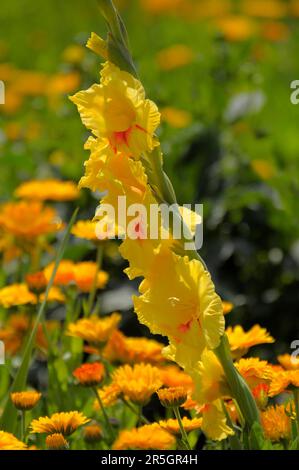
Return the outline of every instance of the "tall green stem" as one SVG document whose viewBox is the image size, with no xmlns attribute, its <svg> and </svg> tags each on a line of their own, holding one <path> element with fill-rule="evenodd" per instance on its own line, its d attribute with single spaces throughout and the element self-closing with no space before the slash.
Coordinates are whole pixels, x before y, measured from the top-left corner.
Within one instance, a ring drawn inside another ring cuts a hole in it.
<svg viewBox="0 0 299 470">
<path fill-rule="evenodd" d="M 92 389 L 95 395 L 100 407 L 102 414 L 107 426 L 107 429 L 109 433 L 111 438 L 111 442 L 113 442 L 114 438 L 114 431 L 111 424 L 100 396 L 96 387 L 92 387 Z"/>
<path fill-rule="evenodd" d="M 98 274 L 100 270 L 102 262 L 103 256 L 103 247 L 101 243 L 100 242 L 97 246 L 96 266 L 95 275 L 93 281 L 92 287 L 90 291 L 89 298 L 88 297 L 87 311 L 88 315 L 91 315 L 96 293 L 97 287 L 97 282 Z"/>
<path fill-rule="evenodd" d="M 189 443 L 187 434 L 185 429 L 183 425 L 179 409 L 178 407 L 174 407 L 173 410 L 176 418 L 178 422 L 182 438 L 182 442 L 185 446 L 187 450 L 191 450 L 191 447 Z"/>
</svg>

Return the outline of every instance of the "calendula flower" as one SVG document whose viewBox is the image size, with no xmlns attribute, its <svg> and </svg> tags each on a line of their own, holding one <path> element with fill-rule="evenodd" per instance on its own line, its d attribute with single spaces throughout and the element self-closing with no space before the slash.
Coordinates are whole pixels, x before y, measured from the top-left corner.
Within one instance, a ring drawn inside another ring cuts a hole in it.
<svg viewBox="0 0 299 470">
<path fill-rule="evenodd" d="M 261 414 L 261 420 L 265 435 L 265 437 L 274 441 L 278 441 L 282 439 L 289 439 L 291 436 L 291 419 L 286 412 L 284 405 L 276 405 L 268 408 L 263 412 Z"/>
<path fill-rule="evenodd" d="M 74 225 L 71 230 L 71 233 L 77 237 L 95 242 L 97 242 L 98 238 L 96 232 L 96 228 L 97 222 L 92 221 L 88 220 L 81 220 L 74 224 Z"/>
<path fill-rule="evenodd" d="M 85 52 L 85 48 L 80 45 L 76 44 L 72 44 L 67 47 L 64 50 L 62 55 L 62 59 L 66 62 L 73 64 L 80 64 L 84 58 Z"/>
<path fill-rule="evenodd" d="M 116 383 L 112 382 L 111 384 L 107 385 L 102 388 L 98 390 L 99 395 L 102 402 L 105 407 L 113 406 L 117 401 L 121 395 L 121 391 L 119 387 Z M 99 409 L 99 404 L 97 399 L 94 403 L 94 407 L 96 410 Z"/>
<path fill-rule="evenodd" d="M 40 393 L 36 391 L 24 391 L 22 392 L 17 392 L 11 393 L 11 399 L 14 405 L 17 409 L 25 411 L 30 410 L 35 407 L 36 403 L 37 404 L 41 397 L 41 393 Z"/>
<path fill-rule="evenodd" d="M 59 433 L 55 433 L 48 435 L 46 438 L 46 447 L 50 450 L 63 450 L 68 448 L 68 443 L 63 434 Z"/>
<path fill-rule="evenodd" d="M 70 284 L 75 282 L 74 265 L 73 261 L 67 260 L 62 260 L 59 264 L 54 280 L 54 285 L 62 286 L 66 286 Z M 55 264 L 54 261 L 44 268 L 44 274 L 48 282 L 50 281 Z"/>
<path fill-rule="evenodd" d="M 222 301 L 223 312 L 224 314 L 225 315 L 231 312 L 234 307 L 233 303 L 226 301 Z"/>
<path fill-rule="evenodd" d="M 186 373 L 176 365 L 167 365 L 159 368 L 160 374 L 161 379 L 164 385 L 168 387 L 177 387 L 181 386 L 188 390 L 193 389 L 194 385 L 193 381 L 190 375 Z"/>
<path fill-rule="evenodd" d="M 246 381 L 251 389 L 255 389 L 254 388 L 261 383 L 271 384 L 270 383 L 273 377 L 273 370 L 271 366 L 267 361 L 260 360 L 259 358 L 248 358 L 244 359 L 240 359 L 235 365 L 237 369 Z"/>
<path fill-rule="evenodd" d="M 154 340 L 145 338 L 133 337 L 126 337 L 120 330 L 115 330 L 112 334 L 103 352 L 104 357 L 111 362 L 131 363 L 129 364 L 145 362 L 153 364 L 157 364 L 163 362 L 162 350 L 164 345 Z"/>
<path fill-rule="evenodd" d="M 192 115 L 187 111 L 168 106 L 161 109 L 161 117 L 162 121 L 166 122 L 166 123 L 175 128 L 183 128 L 188 126 L 192 121 Z"/>
<path fill-rule="evenodd" d="M 289 370 L 295 370 L 299 369 L 299 358 L 288 354 L 286 354 L 278 356 L 278 361 L 284 369 Z"/>
<path fill-rule="evenodd" d="M 13 236 L 21 244 L 25 242 L 31 242 L 37 238 L 37 237 L 51 233 L 53 233 L 62 228 L 61 222 L 55 210 L 51 207 L 43 206 L 41 202 L 37 201 L 21 201 L 3 204 L 0 210 L 0 230 Z"/>
<path fill-rule="evenodd" d="M 157 62 L 161 70 L 170 71 L 177 68 L 185 66 L 192 62 L 194 59 L 194 54 L 193 50 L 189 47 L 185 45 L 181 44 L 177 44 L 169 47 L 160 51 L 157 56 Z"/>
<path fill-rule="evenodd" d="M 89 387 L 93 387 L 99 385 L 103 379 L 105 370 L 103 364 L 97 362 L 95 363 L 87 363 L 82 365 L 73 371 L 73 375 L 78 381 L 81 385 Z"/>
<path fill-rule="evenodd" d="M 160 378 L 159 370 L 149 364 L 137 364 L 132 367 L 128 365 L 122 366 L 115 370 L 112 377 L 114 382 L 118 387 L 123 395 L 133 402 L 140 405 L 145 405 L 151 397 L 162 385 Z"/>
<path fill-rule="evenodd" d="M 272 1 L 264 0 L 243 0 L 241 6 L 242 10 L 246 15 L 267 18 L 281 18 L 288 15 L 288 7 L 285 3 L 278 0 L 270 0 Z"/>
<path fill-rule="evenodd" d="M 187 392 L 185 388 L 183 387 L 173 387 L 169 388 L 162 388 L 156 392 L 163 407 L 170 408 L 178 407 L 182 406 L 187 399 Z"/>
<path fill-rule="evenodd" d="M 201 354 L 205 347 L 213 349 L 217 347 L 224 332 L 224 319 L 221 301 L 215 290 L 210 275 L 199 261 L 195 260 L 190 261 L 188 257 L 179 257 L 166 248 L 155 255 L 150 272 L 141 287 L 142 295 L 134 298 L 134 305 L 140 322 L 146 324 L 153 333 L 166 335 L 175 346 L 175 361 L 182 365 L 190 364 L 190 367 L 200 359 Z"/>
<path fill-rule="evenodd" d="M 46 287 L 48 282 L 43 271 L 38 271 L 40 272 L 31 273 L 26 275 L 25 279 L 29 289 L 35 293 L 40 293 L 45 290 Z"/>
<path fill-rule="evenodd" d="M 227 336 L 229 341 L 231 351 L 234 358 L 240 357 L 246 354 L 250 347 L 261 344 L 267 344 L 272 343 L 275 341 L 265 328 L 262 328 L 258 325 L 254 325 L 251 329 L 245 332 L 241 325 L 238 325 L 234 327 L 228 327 L 226 331 Z"/>
<path fill-rule="evenodd" d="M 13 434 L 3 431 L 0 430 L 0 450 L 24 450 L 28 447 L 24 443 L 18 440 Z"/>
<path fill-rule="evenodd" d="M 216 19 L 215 23 L 218 29 L 224 36 L 227 40 L 233 42 L 237 41 L 241 41 L 249 39 L 255 36 L 258 30 L 256 22 L 252 19 L 245 16 L 239 15 L 230 15 Z"/>
<path fill-rule="evenodd" d="M 275 175 L 277 171 L 273 164 L 269 161 L 262 159 L 255 159 L 251 161 L 251 166 L 254 171 L 262 180 L 266 180 L 266 181 L 270 179 Z"/>
<path fill-rule="evenodd" d="M 100 442 L 102 438 L 102 429 L 96 422 L 85 427 L 83 433 L 85 442 L 90 443 L 90 444 Z"/>
<path fill-rule="evenodd" d="M 299 388 L 299 369 L 295 370 L 279 371 L 276 374 L 275 372 L 270 385 L 269 396 L 274 396 L 279 394 L 285 391 L 290 389 Z"/>
<path fill-rule="evenodd" d="M 31 426 L 31 433 L 42 433 L 49 434 L 60 433 L 64 436 L 68 436 L 75 432 L 77 428 L 91 421 L 80 412 L 76 411 L 71 411 L 69 412 L 65 412 L 55 413 L 50 417 L 41 417 L 32 421 Z"/>
<path fill-rule="evenodd" d="M 68 327 L 67 335 L 78 337 L 90 343 L 96 344 L 100 344 L 106 343 L 108 339 L 111 334 L 116 328 L 122 317 L 117 313 L 113 313 L 112 315 L 105 317 L 99 318 L 95 316 L 88 318 L 79 319 L 76 323 L 71 323 Z"/>
<path fill-rule="evenodd" d="M 252 389 L 252 393 L 258 406 L 260 409 L 264 409 L 267 407 L 268 401 L 269 388 L 270 388 L 269 384 L 265 383 L 261 383 Z"/>
<path fill-rule="evenodd" d="M 178 423 L 177 419 L 170 419 L 166 420 L 160 420 L 159 422 L 159 426 L 163 429 L 176 436 L 179 436 L 181 432 L 180 429 L 179 423 Z M 198 418 L 188 419 L 185 415 L 182 419 L 182 423 L 185 430 L 188 433 L 192 431 L 200 429 L 202 425 L 202 418 Z"/>
<path fill-rule="evenodd" d="M 55 302 L 64 303 L 66 300 L 66 298 L 62 291 L 57 287 L 56 286 L 52 286 L 49 291 L 48 296 L 47 298 L 48 302 Z M 45 292 L 42 292 L 39 296 L 39 301 L 41 302 L 44 300 L 45 296 Z"/>
<path fill-rule="evenodd" d="M 97 264 L 88 260 L 87 262 L 82 262 L 75 264 L 73 268 L 74 270 L 74 277 L 76 285 L 80 291 L 84 292 L 88 292 L 92 289 L 94 282 L 97 289 L 105 287 L 108 281 L 109 276 L 107 272 L 100 270 L 98 272 Z"/>
<path fill-rule="evenodd" d="M 95 84 L 86 91 L 82 91 L 70 98 L 77 105 L 82 121 L 88 129 L 90 129 L 96 137 L 103 138 L 107 140 L 115 152 L 120 151 L 126 155 L 139 158 L 142 152 L 150 152 L 158 144 L 154 137 L 154 133 L 160 121 L 160 116 L 156 105 L 151 101 L 145 98 L 144 90 L 140 82 L 130 74 L 121 70 L 110 62 L 106 62 L 101 73 L 101 84 Z"/>
<path fill-rule="evenodd" d="M 6 308 L 22 305 L 32 304 L 36 304 L 37 300 L 36 295 L 29 291 L 28 286 L 22 283 L 23 284 L 13 284 L 9 286 L 3 287 L 0 291 L 0 305 Z"/>
<path fill-rule="evenodd" d="M 121 431 L 117 439 L 111 448 L 114 450 L 169 450 L 174 448 L 175 444 L 175 438 L 168 432 L 163 429 L 156 423 L 147 425 L 138 428 L 134 428 L 130 430 L 125 430 Z"/>
<path fill-rule="evenodd" d="M 15 196 L 23 199 L 27 199 L 37 201 L 44 201 L 48 200 L 57 201 L 67 201 L 76 199 L 79 195 L 79 191 L 75 183 L 68 181 L 63 181 L 52 179 L 47 180 L 38 180 L 28 181 L 22 184 L 17 188 L 15 192 Z"/>
</svg>

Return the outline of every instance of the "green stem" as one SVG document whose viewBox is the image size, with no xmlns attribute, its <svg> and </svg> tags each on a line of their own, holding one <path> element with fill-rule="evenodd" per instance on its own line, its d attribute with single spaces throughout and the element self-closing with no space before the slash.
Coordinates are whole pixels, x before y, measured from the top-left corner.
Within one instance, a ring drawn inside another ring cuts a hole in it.
<svg viewBox="0 0 299 470">
<path fill-rule="evenodd" d="M 21 441 L 24 442 L 25 442 L 26 431 L 25 416 L 25 410 L 22 410 L 21 413 Z"/>
<path fill-rule="evenodd" d="M 223 401 L 222 402 L 222 407 L 228 424 L 234 432 L 234 435 L 232 435 L 228 437 L 231 449 L 232 450 L 243 450 L 242 444 L 241 443 L 239 439 L 237 434 L 236 429 L 232 421 L 228 411 Z"/>
<path fill-rule="evenodd" d="M 299 390 L 297 387 L 293 392 L 295 407 L 296 414 L 297 430 L 297 437 L 298 441 L 297 448 L 299 451 Z"/>
<path fill-rule="evenodd" d="M 103 248 L 102 244 L 98 243 L 97 248 L 96 263 L 95 278 L 94 276 L 92 287 L 89 295 L 87 307 L 87 311 L 88 315 L 91 315 L 96 293 L 97 287 L 97 278 L 101 267 L 103 256 Z"/>
<path fill-rule="evenodd" d="M 138 416 L 138 419 L 141 423 L 146 424 L 150 424 L 150 422 L 144 416 L 142 413 L 142 409 L 140 406 L 139 410 L 137 410 L 124 398 L 122 398 L 122 402 L 136 415 Z"/>
<path fill-rule="evenodd" d="M 98 402 L 105 421 L 111 438 L 111 442 L 115 441 L 114 440 L 114 431 L 111 424 L 108 416 L 105 409 L 99 394 L 97 389 L 96 387 L 92 387 L 92 389 L 95 395 Z"/>
<path fill-rule="evenodd" d="M 183 443 L 186 447 L 187 450 L 192 450 L 188 440 L 188 437 L 185 429 L 183 425 L 179 409 L 178 407 L 174 407 L 173 409 L 174 413 L 179 425 Z"/>
</svg>

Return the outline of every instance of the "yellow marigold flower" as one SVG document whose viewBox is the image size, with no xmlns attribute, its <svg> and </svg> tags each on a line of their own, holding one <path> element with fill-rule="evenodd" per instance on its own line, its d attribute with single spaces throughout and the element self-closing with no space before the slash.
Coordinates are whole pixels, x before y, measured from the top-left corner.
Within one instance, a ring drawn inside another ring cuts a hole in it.
<svg viewBox="0 0 299 470">
<path fill-rule="evenodd" d="M 137 364 L 132 367 L 128 365 L 121 366 L 112 374 L 113 381 L 119 388 L 122 394 L 134 403 L 141 405 L 145 405 L 151 397 L 162 385 L 160 378 L 159 370 L 149 364 L 145 364 Z"/>
<path fill-rule="evenodd" d="M 161 109 L 161 117 L 162 121 L 166 122 L 166 123 L 175 128 L 183 128 L 188 126 L 192 121 L 192 115 L 188 112 L 187 111 L 168 106 Z"/>
<path fill-rule="evenodd" d="M 215 23 L 217 27 L 227 40 L 232 41 L 241 41 L 249 39 L 255 36 L 257 32 L 257 25 L 254 20 L 245 16 L 237 15 L 231 15 L 219 18 L 218 18 Z"/>
<path fill-rule="evenodd" d="M 65 412 L 55 413 L 50 417 L 41 417 L 32 421 L 31 426 L 31 433 L 44 433 L 49 434 L 60 433 L 64 436 L 68 436 L 77 430 L 77 428 L 85 424 L 91 420 L 87 419 L 81 412 L 75 411 L 71 411 L 69 412 Z"/>
<path fill-rule="evenodd" d="M 291 436 L 291 418 L 287 414 L 284 405 L 276 405 L 268 408 L 268 409 L 261 413 L 261 420 L 265 435 L 265 437 L 274 441 L 278 441 L 282 439 L 289 439 Z"/>
<path fill-rule="evenodd" d="M 159 390 L 157 392 L 160 402 L 164 407 L 168 408 L 179 407 L 183 405 L 187 399 L 187 392 L 185 388 L 183 387 L 172 387 L 170 388 L 162 388 Z"/>
<path fill-rule="evenodd" d="M 250 347 L 261 344 L 266 344 L 272 343 L 275 341 L 265 328 L 262 328 L 258 325 L 254 325 L 251 329 L 245 332 L 241 325 L 238 325 L 234 327 L 228 327 L 226 331 L 227 336 L 229 341 L 231 351 L 234 358 L 240 357 L 246 354 Z"/>
<path fill-rule="evenodd" d="M 177 256 L 169 250 L 165 249 L 155 255 L 152 264 L 151 271 L 146 279 L 145 289 L 140 297 L 134 297 L 134 305 L 140 322 L 146 324 L 152 332 L 168 336 L 175 346 L 175 362 L 185 366 L 187 362 L 191 365 L 199 360 L 202 352 L 206 346 L 212 349 L 217 347 L 224 332 L 224 319 L 221 300 L 216 293 L 210 275 L 199 261 Z"/>
<path fill-rule="evenodd" d="M 190 375 L 189 375 L 177 366 L 175 365 L 169 365 L 159 368 L 160 372 L 160 376 L 163 384 L 168 387 L 177 387 L 181 386 L 188 390 L 193 389 L 194 385 L 193 381 Z"/>
<path fill-rule="evenodd" d="M 244 13 L 249 16 L 253 16 L 265 18 L 281 18 L 288 15 L 288 9 L 287 5 L 283 2 L 278 0 L 270 0 L 272 1 L 264 0 L 243 0 L 241 7 Z"/>
<path fill-rule="evenodd" d="M 48 302 L 56 302 L 63 303 L 66 301 L 66 297 L 65 296 L 59 288 L 55 286 L 52 286 L 49 291 L 48 296 Z M 45 297 L 45 293 L 41 293 L 39 299 L 41 301 L 43 301 Z"/>
<path fill-rule="evenodd" d="M 15 306 L 30 304 L 36 304 L 37 300 L 36 295 L 29 291 L 27 284 L 12 284 L 12 285 L 4 287 L 0 290 L 0 303 L 3 307 L 8 308 Z"/>
<path fill-rule="evenodd" d="M 194 53 L 191 48 L 185 45 L 181 44 L 177 44 L 169 47 L 160 51 L 157 56 L 157 62 L 161 70 L 170 71 L 177 68 L 185 66 L 192 62 L 194 59 Z"/>
<path fill-rule="evenodd" d="M 121 431 L 117 439 L 113 445 L 112 449 L 115 450 L 169 450 L 174 448 L 176 442 L 174 437 L 168 432 L 163 429 L 156 423 L 147 425 L 138 428 L 134 428 L 130 430 L 125 430 Z"/>
<path fill-rule="evenodd" d="M 27 447 L 24 443 L 18 440 L 13 434 L 3 431 L 0 430 L 0 450 L 25 450 Z"/>
<path fill-rule="evenodd" d="M 56 212 L 53 208 L 43 206 L 41 202 L 37 201 L 21 201 L 3 204 L 0 210 L 0 230 L 10 234 L 24 243 L 24 239 L 30 241 L 42 235 L 46 235 L 54 232 L 62 228 L 61 222 Z"/>
<path fill-rule="evenodd" d="M 234 307 L 234 305 L 230 302 L 226 301 L 222 301 L 223 311 L 224 315 L 225 315 L 231 312 Z"/>
<path fill-rule="evenodd" d="M 294 357 L 288 354 L 286 354 L 278 356 L 278 361 L 282 366 L 284 369 L 289 370 L 295 370 L 299 369 L 299 358 L 294 356 Z"/>
<path fill-rule="evenodd" d="M 121 70 L 110 62 L 106 62 L 101 73 L 101 84 L 95 84 L 87 90 L 79 92 L 70 99 L 77 105 L 82 121 L 88 129 L 91 129 L 94 135 L 108 140 L 115 152 L 120 151 L 129 156 L 134 156 L 135 159 L 139 158 L 142 152 L 152 151 L 157 144 L 157 142 L 154 137 L 154 133 L 160 122 L 160 116 L 156 105 L 151 101 L 145 98 L 145 93 L 141 83 L 130 74 Z"/>
<path fill-rule="evenodd" d="M 101 441 L 102 437 L 102 430 L 100 426 L 98 424 L 94 423 L 85 427 L 83 433 L 85 442 L 90 443 L 96 443 Z"/>
<path fill-rule="evenodd" d="M 178 421 L 175 419 L 169 419 L 164 421 L 160 420 L 159 422 L 159 426 L 175 436 L 179 436 L 180 434 L 180 429 Z M 192 431 L 200 429 L 202 425 L 202 418 L 198 418 L 188 419 L 187 417 L 183 417 L 182 419 L 182 423 L 185 430 L 188 433 Z"/>
<path fill-rule="evenodd" d="M 117 330 L 112 333 L 112 334 L 103 352 L 105 358 L 112 362 L 131 363 L 129 364 L 144 362 L 154 364 L 160 363 L 163 361 L 162 350 L 164 345 L 154 340 L 145 338 L 133 337 L 126 337 L 121 331 Z"/>
<path fill-rule="evenodd" d="M 62 260 L 59 264 L 54 280 L 54 285 L 57 285 L 66 286 L 71 283 L 76 281 L 75 280 L 74 268 L 74 264 L 72 261 L 68 260 Z M 54 261 L 44 268 L 44 274 L 48 282 L 50 281 L 51 277 L 55 265 Z"/>
<path fill-rule="evenodd" d="M 79 195 L 79 191 L 76 184 L 70 181 L 63 181 L 52 179 L 47 180 L 34 180 L 23 183 L 17 188 L 15 192 L 15 196 L 24 199 L 39 201 L 44 201 L 48 200 L 57 201 L 67 201 L 76 199 Z"/>
<path fill-rule="evenodd" d="M 121 394 L 121 390 L 120 389 L 116 383 L 113 382 L 109 385 L 107 385 L 102 388 L 98 390 L 99 395 L 104 406 L 107 407 L 114 405 L 117 401 Z M 95 410 L 99 409 L 99 405 L 98 400 L 95 400 L 94 405 Z"/>
<path fill-rule="evenodd" d="M 67 441 L 61 433 L 55 433 L 48 435 L 46 438 L 46 447 L 50 450 L 63 450 L 68 448 L 68 443 Z"/>
<path fill-rule="evenodd" d="M 268 161 L 261 159 L 256 159 L 251 161 L 251 166 L 254 171 L 260 178 L 264 180 L 268 180 L 275 176 L 276 170 L 272 163 Z"/>
<path fill-rule="evenodd" d="M 227 438 L 229 435 L 233 435 L 234 431 L 227 425 L 226 421 L 226 417 L 222 408 L 222 404 L 221 400 L 217 400 L 212 403 L 204 405 L 201 409 L 202 419 L 202 424 L 201 429 L 209 439 L 220 441 Z"/>
<path fill-rule="evenodd" d="M 62 58 L 64 61 L 73 64 L 79 64 L 83 61 L 85 53 L 85 48 L 80 45 L 76 44 L 71 44 L 63 51 Z"/>
<path fill-rule="evenodd" d="M 15 407 L 20 410 L 30 410 L 35 407 L 36 403 L 37 404 L 41 397 L 41 393 L 40 393 L 36 391 L 26 391 L 22 392 L 17 392 L 11 393 L 11 399 Z"/>
<path fill-rule="evenodd" d="M 99 240 L 96 234 L 96 228 L 97 222 L 92 221 L 88 220 L 79 220 L 72 228 L 71 233 L 77 237 L 95 242 Z"/>
<path fill-rule="evenodd" d="M 271 366 L 267 361 L 260 360 L 259 358 L 243 358 L 238 361 L 235 365 L 237 369 L 246 381 L 251 389 L 255 388 L 255 387 L 261 383 L 267 383 L 269 384 L 273 377 L 273 370 Z"/>
<path fill-rule="evenodd" d="M 279 394 L 283 392 L 288 389 L 299 388 L 299 369 L 295 370 L 290 370 L 274 373 L 274 376 L 270 385 L 269 396 L 274 396 Z"/>
<path fill-rule="evenodd" d="M 116 328 L 121 319 L 121 315 L 117 313 L 113 313 L 112 315 L 105 317 L 99 318 L 95 316 L 88 318 L 79 319 L 76 323 L 71 323 L 68 328 L 68 335 L 81 338 L 90 343 L 99 344 L 106 343 L 108 339 L 111 334 Z"/>
<path fill-rule="evenodd" d="M 108 281 L 109 276 L 107 272 L 99 270 L 96 263 L 91 261 L 87 261 L 85 262 L 81 262 L 74 265 L 74 275 L 76 286 L 83 292 L 89 292 L 92 288 L 96 277 L 96 288 L 104 288 Z"/>
<path fill-rule="evenodd" d="M 105 370 L 103 364 L 99 363 L 87 363 L 82 365 L 73 371 L 73 374 L 80 384 L 84 386 L 91 387 L 98 385 L 103 380 Z"/>
</svg>

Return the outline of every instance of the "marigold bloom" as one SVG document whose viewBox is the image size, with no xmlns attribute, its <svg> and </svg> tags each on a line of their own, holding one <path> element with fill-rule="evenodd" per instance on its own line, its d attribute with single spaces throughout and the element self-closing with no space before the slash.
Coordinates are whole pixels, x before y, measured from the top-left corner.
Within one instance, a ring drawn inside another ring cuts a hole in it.
<svg viewBox="0 0 299 470">
<path fill-rule="evenodd" d="M 260 409 L 265 409 L 268 403 L 269 384 L 263 383 L 261 383 L 252 389 L 252 393 Z"/>
<path fill-rule="evenodd" d="M 265 435 L 265 437 L 274 441 L 278 441 L 282 439 L 289 439 L 291 435 L 291 418 L 287 414 L 284 405 L 276 405 L 268 408 L 268 409 L 261 413 L 261 420 Z"/>
<path fill-rule="evenodd" d="M 185 66 L 194 61 L 194 54 L 193 50 L 189 47 L 185 45 L 181 44 L 177 44 L 169 47 L 160 51 L 157 56 L 157 62 L 161 70 L 168 71 L 181 67 Z"/>
<path fill-rule="evenodd" d="M 83 435 L 84 433 L 84 438 L 85 442 L 90 443 L 96 443 L 101 441 L 102 437 L 102 431 L 101 427 L 97 424 L 96 423 L 92 423 L 84 428 Z"/>
<path fill-rule="evenodd" d="M 278 0 L 271 0 L 270 2 L 267 0 L 243 0 L 241 8 L 245 14 L 249 16 L 253 16 L 265 18 L 281 18 L 287 15 L 288 13 L 287 5 L 283 2 Z"/>
<path fill-rule="evenodd" d="M 160 363 L 164 360 L 162 354 L 163 344 L 151 339 L 135 337 L 126 337 L 121 331 L 117 330 L 112 333 L 112 334 L 103 352 L 105 358 L 112 362 L 130 363 L 131 364 L 144 362 L 154 364 Z"/>
<path fill-rule="evenodd" d="M 18 440 L 13 434 L 3 431 L 0 430 L 0 450 L 25 450 L 27 447 L 24 443 Z"/>
<path fill-rule="evenodd" d="M 96 386 L 101 382 L 104 376 L 104 372 L 105 370 L 103 364 L 99 363 L 87 363 L 82 365 L 73 371 L 74 377 L 78 380 L 81 385 L 89 387 Z"/>
<path fill-rule="evenodd" d="M 26 391 L 22 392 L 17 392 L 11 393 L 11 399 L 14 405 L 17 409 L 27 411 L 25 410 L 30 410 L 35 407 L 36 403 L 37 404 L 41 397 L 41 393 L 40 393 L 36 391 Z"/>
<path fill-rule="evenodd" d="M 290 370 L 274 373 L 274 376 L 270 385 L 269 396 L 274 396 L 279 394 L 288 389 L 299 388 L 299 369 L 295 370 Z"/>
<path fill-rule="evenodd" d="M 105 317 L 99 318 L 95 316 L 88 318 L 79 319 L 76 323 L 71 323 L 68 327 L 67 335 L 78 337 L 90 343 L 96 344 L 100 344 L 106 343 L 110 335 L 114 331 L 121 319 L 121 316 L 117 313 L 113 313 L 112 315 Z"/>
<path fill-rule="evenodd" d="M 246 354 L 250 347 L 261 344 L 266 344 L 272 343 L 275 341 L 267 331 L 265 328 L 262 328 L 258 325 L 254 325 L 251 329 L 245 332 L 241 325 L 238 325 L 234 327 L 228 327 L 226 331 L 230 346 L 230 348 L 234 358 L 240 357 Z"/>
<path fill-rule="evenodd" d="M 60 433 L 64 436 L 68 436 L 77 430 L 77 428 L 85 424 L 91 420 L 87 419 L 81 412 L 75 411 L 71 411 L 69 412 L 65 412 L 55 413 L 50 417 L 41 417 L 32 421 L 31 426 L 31 433 L 44 433 L 49 434 Z"/>
<path fill-rule="evenodd" d="M 112 374 L 113 381 L 119 388 L 122 394 L 133 402 L 140 405 L 145 405 L 151 397 L 162 385 L 160 378 L 159 370 L 149 364 L 145 364 L 137 364 L 132 367 L 128 365 L 121 366 Z"/>
<path fill-rule="evenodd" d="M 181 432 L 180 429 L 178 421 L 175 419 L 170 419 L 166 420 L 160 420 L 159 422 L 159 426 L 175 436 L 179 436 Z M 182 419 L 182 423 L 185 430 L 188 433 L 192 431 L 200 429 L 202 425 L 202 418 L 198 418 L 188 419 L 185 415 Z"/>
<path fill-rule="evenodd" d="M 223 312 L 224 314 L 225 315 L 231 312 L 234 307 L 233 303 L 226 301 L 222 301 Z"/>
<path fill-rule="evenodd" d="M 288 354 L 284 354 L 277 357 L 279 363 L 281 364 L 284 369 L 289 370 L 295 370 L 299 369 L 299 359 L 298 357 L 294 357 Z"/>
<path fill-rule="evenodd" d="M 191 124 L 192 120 L 192 114 L 187 111 L 168 106 L 161 109 L 161 117 L 162 121 L 166 122 L 166 123 L 175 128 L 182 128 L 186 127 Z"/>
<path fill-rule="evenodd" d="M 79 238 L 89 240 L 94 242 L 99 241 L 97 236 L 96 233 L 96 228 L 97 222 L 92 221 L 88 220 L 80 220 L 72 227 L 71 232 L 74 235 Z"/>
<path fill-rule="evenodd" d="M 25 279 L 28 286 L 30 290 L 36 293 L 39 293 L 43 291 L 46 287 L 48 282 L 45 276 L 43 271 L 38 271 L 40 272 L 31 273 L 26 275 Z"/>
<path fill-rule="evenodd" d="M 107 272 L 99 270 L 98 272 L 97 264 L 88 260 L 87 262 L 81 262 L 74 265 L 74 275 L 76 286 L 83 292 L 89 292 L 92 288 L 96 277 L 96 282 L 95 284 L 96 288 L 104 288 L 108 281 L 109 276 Z"/>
<path fill-rule="evenodd" d="M 56 212 L 53 208 L 44 206 L 38 201 L 21 201 L 3 204 L 0 210 L 0 230 L 13 236 L 22 243 L 25 241 L 30 241 L 30 242 L 40 236 L 55 232 L 62 227 L 61 222 Z"/>
<path fill-rule="evenodd" d="M 169 450 L 174 448 L 175 444 L 175 438 L 168 432 L 163 429 L 156 423 L 147 425 L 138 428 L 134 428 L 130 430 L 125 430 L 121 431 L 117 439 L 113 445 L 112 449 L 115 450 Z"/>
<path fill-rule="evenodd" d="M 106 62 L 101 73 L 101 84 L 95 84 L 87 90 L 79 92 L 70 99 L 77 105 L 82 121 L 88 129 L 90 129 L 96 137 L 100 137 L 108 140 L 115 152 L 122 151 L 125 155 L 132 156 L 139 158 L 142 152 L 151 151 L 158 144 L 154 137 L 154 133 L 160 121 L 160 116 L 156 105 L 151 101 L 145 98 L 144 90 L 140 82 L 127 72 L 121 70 L 110 62 Z"/>
<path fill-rule="evenodd" d="M 46 447 L 51 450 L 60 450 L 67 449 L 68 447 L 68 443 L 66 439 L 64 438 L 63 434 L 59 433 L 55 433 L 48 435 L 46 438 Z"/>
<path fill-rule="evenodd" d="M 246 381 L 251 389 L 255 388 L 255 387 L 261 383 L 269 384 L 273 377 L 273 370 L 271 366 L 267 361 L 260 360 L 259 358 L 248 358 L 244 359 L 240 359 L 235 365 L 237 369 Z"/>
<path fill-rule="evenodd" d="M 169 408 L 178 407 L 182 406 L 187 399 L 187 392 L 185 388 L 181 387 L 172 387 L 170 388 L 162 388 L 159 390 L 157 392 L 160 402 L 164 407 Z"/>
<path fill-rule="evenodd" d="M 12 285 L 4 287 L 0 290 L 0 303 L 3 307 L 8 308 L 15 306 L 30 304 L 36 304 L 37 300 L 36 295 L 29 291 L 27 284 L 12 284 Z"/>
<path fill-rule="evenodd" d="M 233 42 L 237 41 L 241 41 L 249 39 L 255 36 L 257 32 L 257 26 L 256 22 L 252 19 L 245 16 L 237 15 L 231 15 L 219 18 L 215 22 L 217 27 L 227 40 Z"/>
<path fill-rule="evenodd" d="M 74 265 L 73 261 L 67 260 L 62 260 L 59 264 L 54 280 L 54 285 L 66 286 L 73 282 L 75 282 Z M 54 261 L 44 268 L 44 274 L 48 282 L 50 281 L 55 264 Z"/>
<path fill-rule="evenodd" d="M 112 382 L 111 384 L 107 385 L 102 388 L 98 390 L 99 395 L 102 402 L 105 407 L 113 406 L 117 401 L 121 394 L 121 391 L 119 387 L 116 383 Z M 95 410 L 99 409 L 99 405 L 98 400 L 95 400 L 94 405 Z"/>
<path fill-rule="evenodd" d="M 70 181 L 63 181 L 52 179 L 47 180 L 38 180 L 28 181 L 22 184 L 16 189 L 15 194 L 18 198 L 40 201 L 52 200 L 53 201 L 67 201 L 75 199 L 79 197 L 79 191 L 76 184 Z"/>
<path fill-rule="evenodd" d="M 171 387 L 177 387 L 181 386 L 188 390 L 193 389 L 194 385 L 193 381 L 190 375 L 189 375 L 177 366 L 175 365 L 167 365 L 159 368 L 160 372 L 160 376 L 164 386 Z"/>
<path fill-rule="evenodd" d="M 48 302 L 55 302 L 64 303 L 66 300 L 66 298 L 62 291 L 57 287 L 56 286 L 52 286 L 49 291 L 48 293 L 48 297 L 47 298 Z M 43 301 L 45 297 L 45 292 L 42 292 L 39 297 L 39 301 Z"/>
</svg>

